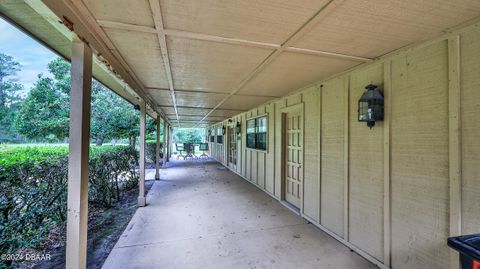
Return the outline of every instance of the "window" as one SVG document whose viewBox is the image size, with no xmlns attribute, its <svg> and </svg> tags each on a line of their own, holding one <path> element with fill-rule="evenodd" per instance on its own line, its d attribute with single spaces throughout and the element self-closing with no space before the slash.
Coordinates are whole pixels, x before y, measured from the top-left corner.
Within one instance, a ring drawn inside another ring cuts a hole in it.
<svg viewBox="0 0 480 269">
<path fill-rule="evenodd" d="M 253 119 L 247 120 L 247 147 L 253 149 L 266 150 L 267 148 L 267 117 L 265 116 L 255 118 Z"/>
<path fill-rule="evenodd" d="M 215 130 L 213 129 L 211 130 L 210 131 L 210 142 L 213 143 L 215 142 Z"/>
<path fill-rule="evenodd" d="M 219 144 L 223 144 L 223 138 L 222 127 L 218 127 L 220 128 L 217 128 L 217 143 Z"/>
</svg>

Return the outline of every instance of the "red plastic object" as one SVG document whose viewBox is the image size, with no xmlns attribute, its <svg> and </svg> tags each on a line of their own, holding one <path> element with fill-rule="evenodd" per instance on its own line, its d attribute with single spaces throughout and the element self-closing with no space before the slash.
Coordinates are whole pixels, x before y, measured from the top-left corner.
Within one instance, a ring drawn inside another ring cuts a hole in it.
<svg viewBox="0 0 480 269">
<path fill-rule="evenodd" d="M 472 269 L 480 269 L 480 261 L 478 261 L 474 260 L 473 263 Z"/>
</svg>

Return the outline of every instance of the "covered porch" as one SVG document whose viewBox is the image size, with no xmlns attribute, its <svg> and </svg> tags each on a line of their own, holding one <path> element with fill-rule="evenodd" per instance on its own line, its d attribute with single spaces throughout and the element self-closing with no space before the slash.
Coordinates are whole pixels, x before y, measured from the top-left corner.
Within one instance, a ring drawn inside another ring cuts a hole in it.
<svg viewBox="0 0 480 269">
<path fill-rule="evenodd" d="M 66 268 L 86 268 L 88 160 L 91 78 L 95 77 L 141 110 L 138 211 L 106 262 L 104 268 L 172 268 L 197 267 L 282 268 L 303 267 L 334 268 L 370 268 L 374 265 L 384 269 L 459 268 L 458 254 L 446 246 L 447 237 L 480 232 L 480 148 L 479 137 L 480 2 L 473 0 L 446 1 L 342 0 L 311 1 L 307 0 L 230 1 L 128 0 L 9 0 L 0 2 L 1 15 L 72 62 L 70 116 L 67 239 Z M 172 131 L 174 127 L 205 127 L 210 154 L 216 161 L 178 161 L 172 156 Z M 157 120 L 156 182 L 146 198 L 145 193 L 145 120 L 148 114 Z M 372 116 L 370 103 L 361 115 L 359 101 L 367 88 L 377 90 L 376 117 Z M 160 122 L 164 125 L 164 164 L 169 163 L 162 171 L 159 166 Z"/>
<path fill-rule="evenodd" d="M 147 206 L 138 209 L 104 264 L 103 268 L 326 268 L 338 269 L 357 268 L 377 268 L 372 264 L 280 203 L 270 196 L 214 160 L 187 160 L 172 158 L 168 168 L 161 171 L 161 180 L 155 182 L 147 196 Z"/>
</svg>

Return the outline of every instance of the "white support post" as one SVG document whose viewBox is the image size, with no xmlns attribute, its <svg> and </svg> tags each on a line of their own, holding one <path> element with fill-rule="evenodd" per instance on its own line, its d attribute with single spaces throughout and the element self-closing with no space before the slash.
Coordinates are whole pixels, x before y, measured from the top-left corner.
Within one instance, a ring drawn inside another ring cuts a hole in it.
<svg viewBox="0 0 480 269">
<path fill-rule="evenodd" d="M 172 153 L 171 154 L 172 146 L 173 129 L 173 128 L 169 126 L 168 141 L 168 149 L 167 162 L 168 162 L 170 158 Z"/>
<path fill-rule="evenodd" d="M 160 122 L 161 120 L 160 115 L 157 115 L 156 126 L 156 149 L 155 168 L 156 170 L 155 179 L 158 180 L 160 179 L 159 169 L 160 153 Z M 165 147 L 165 144 L 164 145 Z"/>
<path fill-rule="evenodd" d="M 162 168 L 166 168 L 167 167 L 166 162 L 167 164 L 167 155 L 165 149 L 166 148 L 168 148 L 168 142 L 167 138 L 168 132 L 168 123 L 164 120 L 163 142 L 164 146 L 163 163 Z"/>
<path fill-rule="evenodd" d="M 145 190 L 145 143 L 146 121 L 146 107 L 145 102 L 142 98 L 140 101 L 140 154 L 139 165 L 140 173 L 139 184 L 139 188 L 138 207 L 142 207 L 146 205 Z"/>
<path fill-rule="evenodd" d="M 90 126 L 90 113 L 92 70 L 92 53 L 88 45 L 76 39 L 72 44 L 71 71 L 70 112 L 69 147 L 68 172 L 67 231 L 66 254 L 66 268 L 78 269 L 86 267 L 87 241 L 88 207 L 89 152 Z"/>
</svg>

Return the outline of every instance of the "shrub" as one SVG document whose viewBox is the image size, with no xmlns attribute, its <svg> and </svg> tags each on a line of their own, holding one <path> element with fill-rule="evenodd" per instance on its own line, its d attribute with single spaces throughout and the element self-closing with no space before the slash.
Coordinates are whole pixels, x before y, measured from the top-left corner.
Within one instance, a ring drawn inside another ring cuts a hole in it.
<svg viewBox="0 0 480 269">
<path fill-rule="evenodd" d="M 145 158 L 147 162 L 151 163 L 155 163 L 156 151 L 156 142 L 154 141 L 146 141 L 145 148 Z M 160 158 L 164 157 L 163 156 L 163 143 L 160 143 Z"/>
<path fill-rule="evenodd" d="M 66 220 L 67 202 L 68 153 L 68 146 L 14 147 L 1 146 L 0 151 L 0 253 L 13 253 L 21 247 L 33 247 L 39 243 L 53 225 L 62 223 Z M 135 187 L 138 181 L 138 176 L 135 170 L 138 158 L 138 153 L 134 148 L 125 146 L 102 146 L 100 147 L 91 147 L 89 163 L 90 170 L 89 183 L 89 201 L 91 205 L 102 207 L 108 207 L 121 198 L 121 191 Z M 0 260 L 0 269 L 3 264 Z"/>
</svg>

